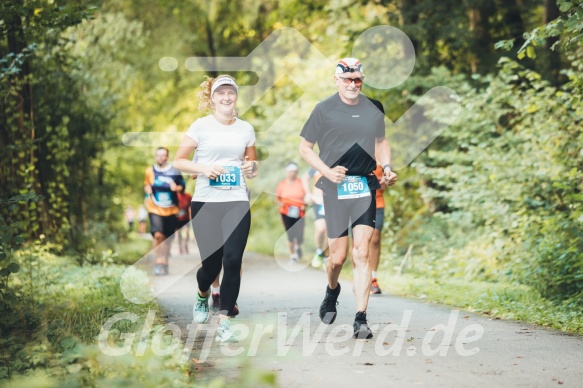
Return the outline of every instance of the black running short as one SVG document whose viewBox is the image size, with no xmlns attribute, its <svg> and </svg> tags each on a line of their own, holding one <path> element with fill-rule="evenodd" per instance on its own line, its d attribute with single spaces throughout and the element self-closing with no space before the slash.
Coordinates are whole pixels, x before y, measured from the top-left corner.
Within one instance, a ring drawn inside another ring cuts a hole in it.
<svg viewBox="0 0 583 388">
<path fill-rule="evenodd" d="M 371 195 L 366 197 L 346 199 L 339 200 L 335 191 L 324 191 L 324 199 L 325 215 L 327 234 L 329 238 L 336 238 L 348 236 L 348 226 L 365 225 L 375 228 L 376 205 L 375 194 L 376 190 L 371 190 Z"/>
<path fill-rule="evenodd" d="M 303 244 L 304 226 L 305 226 L 304 217 L 298 218 L 294 218 L 286 216 L 288 215 L 281 214 L 282 220 L 287 233 L 289 243 L 290 242 L 294 242 L 295 239 L 299 245 Z"/>
<path fill-rule="evenodd" d="M 187 219 L 188 220 L 177 220 L 176 229 L 176 230 L 180 230 L 181 229 L 185 226 L 191 221 Z"/>
<path fill-rule="evenodd" d="M 157 231 L 161 233 L 167 238 L 173 235 L 176 229 L 178 224 L 176 215 L 164 216 L 156 215 L 158 214 L 149 213 L 150 223 L 150 233 L 154 236 Z"/>
</svg>

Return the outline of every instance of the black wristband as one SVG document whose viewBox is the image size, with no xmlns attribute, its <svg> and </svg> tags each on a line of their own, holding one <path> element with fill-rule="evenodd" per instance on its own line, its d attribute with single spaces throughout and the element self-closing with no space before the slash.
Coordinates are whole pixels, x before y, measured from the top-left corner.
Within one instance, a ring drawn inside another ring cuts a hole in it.
<svg viewBox="0 0 583 388">
<path fill-rule="evenodd" d="M 253 167 L 251 173 L 253 173 L 257 171 L 258 169 L 258 163 L 256 161 L 252 161 Z"/>
<path fill-rule="evenodd" d="M 392 166 L 389 162 L 387 165 L 386 163 L 383 167 L 383 173 L 384 171 L 388 166 L 391 170 L 392 172 L 393 170 Z"/>
</svg>

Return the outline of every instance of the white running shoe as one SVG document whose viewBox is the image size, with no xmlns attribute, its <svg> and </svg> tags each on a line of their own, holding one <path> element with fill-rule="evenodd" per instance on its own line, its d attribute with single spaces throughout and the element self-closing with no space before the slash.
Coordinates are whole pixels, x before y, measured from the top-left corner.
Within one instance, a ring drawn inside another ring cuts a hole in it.
<svg viewBox="0 0 583 388">
<path fill-rule="evenodd" d="M 208 301 L 209 297 L 204 298 L 200 296 L 197 291 L 197 301 L 193 309 L 193 314 L 194 320 L 198 323 L 205 323 L 208 321 L 210 314 Z"/>
<path fill-rule="evenodd" d="M 222 320 L 224 321 L 220 322 L 217 330 L 215 340 L 220 342 L 223 343 L 236 343 L 239 341 L 238 340 L 230 329 L 230 324 L 229 320 Z"/>
</svg>

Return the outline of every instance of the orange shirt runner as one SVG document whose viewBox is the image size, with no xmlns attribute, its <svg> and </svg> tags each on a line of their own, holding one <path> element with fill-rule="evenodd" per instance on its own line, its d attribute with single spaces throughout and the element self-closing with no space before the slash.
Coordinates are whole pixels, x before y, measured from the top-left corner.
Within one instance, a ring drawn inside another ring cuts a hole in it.
<svg viewBox="0 0 583 388">
<path fill-rule="evenodd" d="M 305 191 L 302 180 L 299 178 L 294 179 L 296 180 L 290 182 L 288 178 L 283 180 L 276 186 L 276 194 L 277 196 L 283 204 L 279 207 L 279 213 L 294 218 L 300 218 L 304 216 L 305 210 L 304 198 L 306 194 Z M 299 209 L 299 213 L 297 213 L 295 209 Z"/>
</svg>

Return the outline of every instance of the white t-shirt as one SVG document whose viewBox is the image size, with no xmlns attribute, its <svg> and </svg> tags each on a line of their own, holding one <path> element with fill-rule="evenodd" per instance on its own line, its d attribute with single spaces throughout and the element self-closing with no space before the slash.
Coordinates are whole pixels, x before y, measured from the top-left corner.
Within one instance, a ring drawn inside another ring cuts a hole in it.
<svg viewBox="0 0 583 388">
<path fill-rule="evenodd" d="M 253 127 L 247 122 L 237 118 L 232 125 L 221 124 L 211 115 L 197 119 L 188 129 L 185 135 L 197 142 L 195 157 L 197 163 L 205 165 L 233 166 L 242 167 L 244 155 L 246 148 L 254 145 L 256 140 Z M 193 201 L 214 202 L 248 201 L 245 179 L 241 170 L 240 179 L 240 186 L 227 190 L 211 187 L 207 176 L 200 174 L 197 179 Z"/>
</svg>

